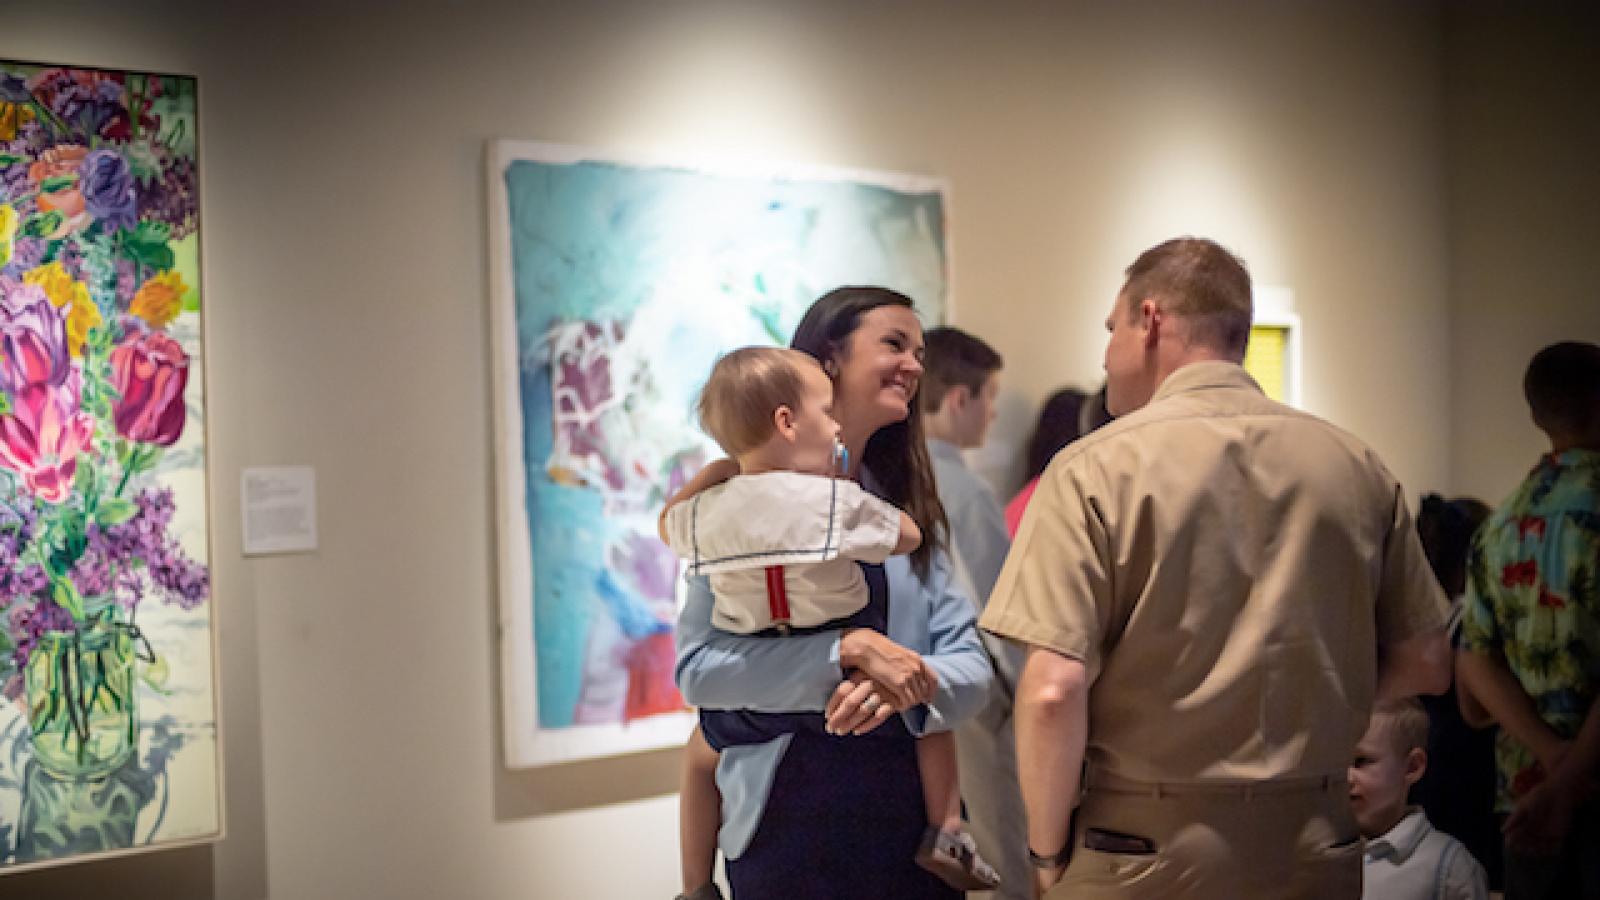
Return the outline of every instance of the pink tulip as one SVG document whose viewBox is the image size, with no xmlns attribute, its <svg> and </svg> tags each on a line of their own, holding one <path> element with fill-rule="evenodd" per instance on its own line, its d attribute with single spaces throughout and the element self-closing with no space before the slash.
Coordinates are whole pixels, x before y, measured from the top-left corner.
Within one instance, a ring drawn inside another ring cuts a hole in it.
<svg viewBox="0 0 1600 900">
<path fill-rule="evenodd" d="M 65 382 L 71 369 L 64 315 L 64 311 L 53 306 L 43 288 L 36 285 L 8 281 L 0 282 L 0 387 L 14 393 L 29 385 L 47 384 L 59 387 Z"/>
<path fill-rule="evenodd" d="M 30 384 L 12 394 L 12 411 L 0 418 L 0 464 L 22 475 L 30 488 L 39 499 L 52 503 L 61 503 L 70 493 L 78 455 L 89 448 L 94 430 L 93 417 L 79 408 L 79 388 L 77 378 L 71 378 L 61 386 Z"/>
<path fill-rule="evenodd" d="M 189 369 L 189 359 L 179 343 L 163 333 L 136 329 L 110 352 L 111 384 L 120 396 L 114 410 L 115 425 L 120 435 L 134 441 L 170 447 L 181 436 L 185 423 L 186 410 L 184 396 Z"/>
</svg>

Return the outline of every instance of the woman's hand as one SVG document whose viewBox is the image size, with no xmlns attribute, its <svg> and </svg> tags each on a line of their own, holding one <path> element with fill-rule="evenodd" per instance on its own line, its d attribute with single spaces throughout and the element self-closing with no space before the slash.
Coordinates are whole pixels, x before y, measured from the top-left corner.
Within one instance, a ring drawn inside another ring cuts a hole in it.
<svg viewBox="0 0 1600 900">
<path fill-rule="evenodd" d="M 839 651 L 841 664 L 845 670 L 859 670 L 878 685 L 885 693 L 881 698 L 902 710 L 932 701 L 938 679 L 919 654 L 900 645 L 872 629 L 855 628 L 846 630 L 840 640 Z"/>
<path fill-rule="evenodd" d="M 826 728 L 829 733 L 861 735 L 876 729 L 899 711 L 892 702 L 885 700 L 886 690 L 859 671 L 854 671 L 838 686 L 830 697 L 825 712 L 827 719 Z"/>
</svg>

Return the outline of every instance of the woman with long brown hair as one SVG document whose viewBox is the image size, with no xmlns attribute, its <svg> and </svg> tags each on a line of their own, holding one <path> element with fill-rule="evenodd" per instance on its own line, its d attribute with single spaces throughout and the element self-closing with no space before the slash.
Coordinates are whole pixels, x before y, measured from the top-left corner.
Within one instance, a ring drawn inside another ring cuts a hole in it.
<svg viewBox="0 0 1600 900">
<path fill-rule="evenodd" d="M 833 414 L 848 452 L 849 477 L 911 515 L 927 538 L 911 557 L 895 557 L 868 578 L 872 604 L 887 604 L 888 635 L 859 627 L 775 640 L 718 633 L 710 624 L 712 596 L 704 579 L 691 579 L 689 598 L 679 622 L 678 683 L 688 701 L 704 708 L 811 713 L 827 717 L 827 730 L 801 729 L 775 739 L 723 749 L 717 777 L 723 792 L 723 824 L 719 839 L 735 897 L 801 900 L 848 896 L 909 900 L 957 897 L 953 891 L 913 862 L 926 821 L 913 734 L 946 729 L 981 708 L 993 674 L 975 630 L 972 605 L 951 582 L 951 569 L 942 547 L 945 524 L 923 438 L 916 394 L 922 371 L 922 329 L 907 296 L 882 288 L 840 288 L 817 300 L 800 323 L 791 346 L 817 357 L 834 383 Z"/>
</svg>

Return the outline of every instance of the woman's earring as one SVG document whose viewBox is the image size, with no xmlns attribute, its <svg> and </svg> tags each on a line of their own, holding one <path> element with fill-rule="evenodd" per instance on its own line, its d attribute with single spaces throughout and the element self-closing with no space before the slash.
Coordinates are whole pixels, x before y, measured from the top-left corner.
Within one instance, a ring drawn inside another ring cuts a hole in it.
<svg viewBox="0 0 1600 900">
<path fill-rule="evenodd" d="M 834 464 L 836 473 L 841 476 L 846 476 L 849 472 L 849 453 L 848 449 L 841 441 L 836 438 L 834 444 Z"/>
</svg>

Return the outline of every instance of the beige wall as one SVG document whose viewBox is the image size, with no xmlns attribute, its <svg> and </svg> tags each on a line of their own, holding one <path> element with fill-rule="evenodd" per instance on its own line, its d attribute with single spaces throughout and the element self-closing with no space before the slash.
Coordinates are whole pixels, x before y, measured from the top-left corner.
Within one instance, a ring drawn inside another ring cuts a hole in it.
<svg viewBox="0 0 1600 900">
<path fill-rule="evenodd" d="M 320 4 L 261 4 L 262 12 L 220 12 L 197 0 L 165 22 L 151 3 L 35 4 L 6 12 L 0 55 L 193 73 L 201 77 L 208 348 L 230 839 L 215 847 L 0 879 L 0 896 L 75 897 L 108 882 L 124 897 L 353 898 L 670 897 L 675 884 L 675 752 L 506 774 L 498 752 L 483 151 L 488 138 L 508 137 L 699 155 L 753 157 L 945 175 L 952 180 L 955 322 L 989 338 L 1008 358 L 1012 439 L 1050 388 L 1097 378 L 1103 317 L 1124 265 L 1143 247 L 1180 232 L 1216 236 L 1245 256 L 1260 281 L 1293 288 L 1305 326 L 1306 405 L 1372 441 L 1414 494 L 1450 484 L 1451 397 L 1442 27 L 1434 7 L 1415 4 L 1154 4 L 776 3 L 501 4 L 328 11 Z M 241 466 L 309 462 L 320 474 L 322 552 L 246 562 L 239 555 L 237 487 Z"/>
<path fill-rule="evenodd" d="M 1512 10 L 1478 4 L 1452 10 L 1447 20 L 1449 188 L 1453 209 L 1450 234 L 1452 291 L 1452 489 L 1496 503 L 1508 494 L 1548 444 L 1532 424 L 1520 389 L 1526 363 L 1539 348 L 1560 340 L 1600 341 L 1600 291 L 1595 260 L 1600 248 L 1600 93 L 1600 7 L 1570 4 L 1556 12 L 1547 5 Z"/>
</svg>

